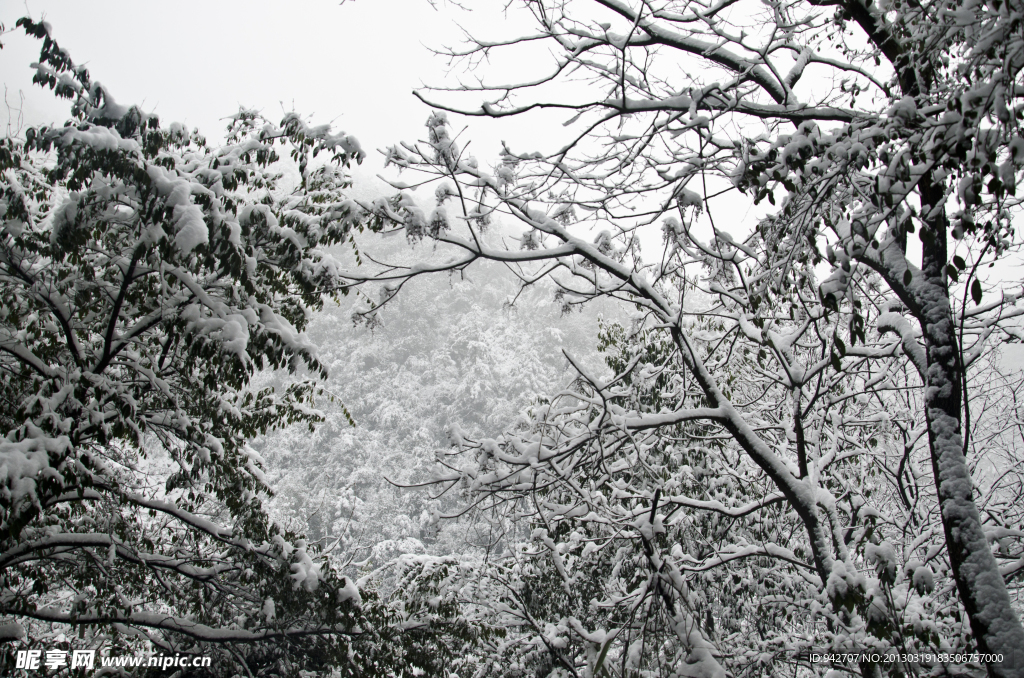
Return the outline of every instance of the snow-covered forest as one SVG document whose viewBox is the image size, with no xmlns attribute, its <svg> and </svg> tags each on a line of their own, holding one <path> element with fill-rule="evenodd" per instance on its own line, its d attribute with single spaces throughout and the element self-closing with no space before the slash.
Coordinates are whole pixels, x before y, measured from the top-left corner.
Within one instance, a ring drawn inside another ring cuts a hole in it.
<svg viewBox="0 0 1024 678">
<path fill-rule="evenodd" d="M 1024 156 L 1024 7 L 1002 0 L 521 0 L 506 4 L 507 22 L 469 25 L 460 44 L 431 45 L 458 76 L 417 89 L 408 99 L 424 122 L 377 151 L 314 115 L 241 108 L 227 119 L 225 136 L 162 119 L 139 102 L 121 102 L 61 41 L 61 26 L 26 17 L 0 31 L 0 43 L 28 35 L 39 50 L 32 94 L 64 101 L 66 122 L 11 124 L 0 144 L 0 421 L 0 672 L 5 675 L 347 676 L 481 678 L 1024 676 L 1024 385 L 1019 346 L 1024 339 L 1019 187 Z M 533 125 L 531 140 L 474 145 L 477 125 Z M 440 0 L 432 5 L 447 21 L 470 17 L 473 8 Z"/>
<path fill-rule="evenodd" d="M 485 552 L 503 541 L 488 521 L 438 521 L 438 515 L 459 513 L 464 503 L 461 498 L 431 503 L 429 488 L 419 486 L 436 476 L 435 452 L 448 449 L 453 433 L 479 437 L 512 428 L 540 395 L 555 392 L 573 377 L 564 351 L 601 370 L 595 339 L 604 318 L 596 308 L 564 315 L 560 305 L 552 303 L 553 290 L 545 287 L 524 293 L 513 307 L 508 305 L 518 292 L 516 278 L 500 267 L 489 266 L 465 278 L 445 276 L 428 278 L 398 298 L 381 326 L 354 328 L 352 315 L 359 302 L 354 298 L 322 310 L 306 330 L 330 374 L 325 386 L 337 401 L 322 406 L 328 418 L 312 430 L 297 425 L 252 442 L 267 462 L 275 495 L 269 506 L 272 514 L 312 540 L 330 541 L 346 560 L 382 566 L 401 553 L 461 553 L 467 542 Z M 377 250 L 398 258 L 409 243 L 396 237 Z"/>
</svg>

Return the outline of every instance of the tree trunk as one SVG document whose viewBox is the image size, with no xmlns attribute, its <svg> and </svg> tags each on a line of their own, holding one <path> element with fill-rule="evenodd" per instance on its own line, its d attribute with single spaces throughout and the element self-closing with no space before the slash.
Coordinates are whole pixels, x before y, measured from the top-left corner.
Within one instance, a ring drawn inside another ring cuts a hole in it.
<svg viewBox="0 0 1024 678">
<path fill-rule="evenodd" d="M 960 355 L 945 269 L 947 262 L 946 229 L 945 217 L 941 216 L 922 233 L 922 269 L 924 280 L 914 285 L 914 295 L 920 306 L 916 310 L 926 344 L 927 372 L 925 380 L 925 410 L 931 456 L 948 553 L 961 601 L 967 613 L 978 652 L 1003 654 L 1004 662 L 988 664 L 989 676 L 1024 677 L 1024 630 L 1014 611 L 1004 582 L 983 531 L 980 515 L 973 498 L 973 484 L 963 451 L 961 424 L 962 400 Z M 941 190 L 921 190 L 926 204 L 941 197 Z"/>
</svg>

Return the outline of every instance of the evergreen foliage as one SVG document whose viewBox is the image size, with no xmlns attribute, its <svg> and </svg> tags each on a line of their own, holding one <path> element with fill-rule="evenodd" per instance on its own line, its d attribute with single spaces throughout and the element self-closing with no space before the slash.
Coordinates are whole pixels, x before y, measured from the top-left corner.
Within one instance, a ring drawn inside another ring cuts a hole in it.
<svg viewBox="0 0 1024 678">
<path fill-rule="evenodd" d="M 405 629 L 392 606 L 334 570 L 314 545 L 271 521 L 263 505 L 270 493 L 261 456 L 247 444 L 251 438 L 291 423 L 311 427 L 323 418 L 314 403 L 327 372 L 303 330 L 335 285 L 337 264 L 324 248 L 347 242 L 362 227 L 360 207 L 345 197 L 348 164 L 364 157 L 355 138 L 289 114 L 277 125 L 246 109 L 231 118 L 226 146 L 211 148 L 200 134 L 119 103 L 51 37 L 49 25 L 22 18 L 17 24 L 43 43 L 34 81 L 72 102 L 72 117 L 61 127 L 29 128 L 23 138 L 0 141 L 0 366 L 3 436 L 0 446 L 0 606 L 5 637 L 3 665 L 12 668 L 16 649 L 94 649 L 114 656 L 154 650 L 173 655 L 213 656 L 212 666 L 189 675 L 298 675 L 308 671 L 356 676 L 408 674 L 433 667 L 444 658 L 434 633 Z M 297 375 L 284 389 L 256 388 L 254 373 L 282 368 Z M 293 189 L 278 149 L 289 154 L 299 173 Z M 471 632 L 462 625 L 448 639 L 448 650 Z"/>
</svg>

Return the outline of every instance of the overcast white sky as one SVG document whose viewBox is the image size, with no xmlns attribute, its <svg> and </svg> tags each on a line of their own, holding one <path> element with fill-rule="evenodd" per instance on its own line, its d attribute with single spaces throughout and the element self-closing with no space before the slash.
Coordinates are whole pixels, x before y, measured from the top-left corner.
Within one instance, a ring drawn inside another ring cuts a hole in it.
<svg viewBox="0 0 1024 678">
<path fill-rule="evenodd" d="M 243 106 L 258 108 L 273 120 L 285 109 L 312 116 L 314 122 L 330 122 L 358 138 L 369 152 L 398 141 L 421 139 L 429 110 L 410 94 L 424 83 L 439 84 L 467 74 L 461 69 L 450 73 L 445 59 L 432 55 L 427 46 L 456 45 L 461 35 L 456 20 L 482 31 L 507 31 L 510 18 L 478 9 L 469 15 L 440 1 L 436 10 L 427 0 L 350 0 L 339 6 L 338 0 L 292 0 L 288 2 L 216 0 L 157 3 L 120 0 L 29 0 L 5 3 L 0 18 L 8 30 L 0 56 L 0 73 L 10 105 L 18 107 L 19 93 L 24 91 L 26 123 L 63 122 L 68 106 L 32 84 L 29 64 L 38 58 L 39 42 L 11 29 L 20 15 L 50 21 L 55 39 L 122 103 L 135 104 L 160 116 L 163 123 L 178 121 L 198 128 L 212 140 L 220 138 L 225 124 L 221 119 Z M 536 133 L 528 122 L 501 125 L 475 119 L 471 131 L 475 153 L 483 160 L 497 154 L 499 137 L 506 138 L 515 150 L 529 151 Z M 1 110 L 0 123 L 7 124 L 7 110 Z M 368 167 L 376 172 L 376 157 Z"/>
<path fill-rule="evenodd" d="M 222 138 L 226 118 L 242 106 L 256 108 L 273 120 L 286 109 L 311 117 L 313 123 L 329 122 L 359 139 L 370 158 L 355 174 L 357 194 L 367 189 L 366 179 L 382 171 L 382 157 L 374 151 L 399 142 L 423 139 L 429 109 L 410 93 L 425 84 L 450 86 L 486 75 L 489 82 L 525 81 L 549 72 L 552 61 L 545 49 L 498 50 L 478 73 L 431 53 L 430 47 L 458 46 L 464 37 L 460 25 L 477 36 L 488 38 L 534 33 L 532 18 L 515 9 L 505 15 L 502 2 L 462 2 L 474 9 L 469 13 L 448 0 L 296 0 L 286 2 L 263 0 L 181 0 L 171 3 L 119 0 L 24 0 L 3 5 L 0 18 L 8 30 L 0 56 L 0 73 L 9 105 L 17 109 L 23 92 L 26 124 L 65 121 L 68 103 L 31 84 L 31 63 L 38 58 L 39 42 L 12 28 L 19 16 L 48 21 L 58 42 L 123 104 L 135 104 L 160 116 L 162 123 L 181 122 L 200 129 L 212 142 Z M 456 134 L 468 123 L 469 128 L 458 137 L 460 145 L 486 165 L 495 164 L 502 139 L 517 153 L 557 149 L 566 141 L 565 112 L 536 113 L 497 121 L 449 116 Z M 733 198 L 716 200 L 715 211 L 736 224 L 727 230 L 739 237 L 756 215 Z M 471 93 L 460 100 L 461 105 L 477 107 L 484 98 Z M 0 134 L 9 111 L 0 105 Z M 654 231 L 651 244 L 658 248 L 661 234 Z"/>
</svg>

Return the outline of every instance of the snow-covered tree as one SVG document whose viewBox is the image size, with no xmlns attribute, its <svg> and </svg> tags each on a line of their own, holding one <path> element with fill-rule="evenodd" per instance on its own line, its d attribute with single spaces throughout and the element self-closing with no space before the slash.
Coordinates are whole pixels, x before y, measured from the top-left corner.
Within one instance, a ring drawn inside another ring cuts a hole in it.
<svg viewBox="0 0 1024 678">
<path fill-rule="evenodd" d="M 1019 554 L 1020 526 L 990 530 L 1002 517 L 981 516 L 974 495 L 990 496 L 993 480 L 968 463 L 969 375 L 994 338 L 1019 339 L 1017 291 L 985 291 L 981 273 L 1013 257 L 1017 178 L 1022 156 L 1021 7 L 999 0 L 988 2 L 653 2 L 527 0 L 520 3 L 538 24 L 535 33 L 472 42 L 452 55 L 480 61 L 499 52 L 546 47 L 554 62 L 549 72 L 505 82 L 458 88 L 498 97 L 470 110 L 429 98 L 435 108 L 495 118 L 544 109 L 568 110 L 573 137 L 553 154 L 505 152 L 490 171 L 461 150 L 442 111 L 430 116 L 426 141 L 389 149 L 391 163 L 436 177 L 438 206 L 429 214 L 405 191 L 369 206 L 382 224 L 397 224 L 411 240 L 433 239 L 439 257 L 373 274 L 348 273 L 351 281 L 388 281 L 392 288 L 433 271 L 461 271 L 484 259 L 506 263 L 528 286 L 544 276 L 555 280 L 564 303 L 611 296 L 643 314 L 630 341 L 640 345 L 611 381 L 581 371 L 579 386 L 536 416 L 533 427 L 501 438 L 459 441 L 471 458 L 444 478 L 480 490 L 480 500 L 539 522 L 584 516 L 632 537 L 649 563 L 649 590 L 657 589 L 682 652 L 666 670 L 720 673 L 715 657 L 735 653 L 698 612 L 700 595 L 684 565 L 756 554 L 803 573 L 808 590 L 780 595 L 779 601 L 806 600 L 811 642 L 853 650 L 911 647 L 912 640 L 891 615 L 907 619 L 906 601 L 931 590 L 936 559 L 945 560 L 956 591 L 937 603 L 966 626 L 938 624 L 928 605 L 915 605 L 917 646 L 936 653 L 952 647 L 1003 657 L 973 668 L 1003 677 L 1024 672 L 1024 632 L 1004 577 L 1016 577 L 1013 565 L 1001 571 L 988 538 L 998 533 Z M 700 461 L 702 471 L 678 509 L 710 510 L 735 520 L 707 555 L 670 551 L 685 542 L 657 542 L 659 512 L 681 470 Z M 779 502 L 802 534 L 777 543 L 736 526 Z M 918 503 L 942 525 L 941 537 L 903 534 L 895 545 L 891 531 L 904 501 Z M 753 224 L 723 229 L 724 202 L 740 196 L 776 206 Z M 526 226 L 516 249 L 486 236 L 484 227 L 497 211 Z M 555 562 L 570 549 L 546 526 L 536 537 Z M 858 669 L 866 676 L 920 669 L 863 662 Z M 665 377 L 654 393 L 634 394 L 637 383 Z M 918 456 L 923 448 L 933 480 L 927 491 Z M 595 671 L 603 650 L 572 665 Z M 652 256 L 650 230 L 660 233 L 665 248 Z M 877 491 L 896 458 L 894 487 Z M 745 493 L 760 480 L 765 488 L 749 507 Z M 599 630 L 580 627 L 578 637 L 594 644 Z M 645 361 L 649 342 L 668 344 Z M 694 497 L 724 481 L 717 497 Z M 622 461 L 616 472 L 603 466 L 606 457 Z M 371 319 L 388 297 L 364 311 Z M 572 574 L 555 567 L 570 589 Z M 634 483 L 641 467 L 651 478 Z"/>
<path fill-rule="evenodd" d="M 739 376 L 722 379 L 758 429 L 799 468 L 801 445 L 824 443 L 825 455 L 812 459 L 809 470 L 820 487 L 820 507 L 841 539 L 832 546 L 842 567 L 823 585 L 806 561 L 811 549 L 799 516 L 763 472 L 720 430 L 695 422 L 630 428 L 672 401 L 701 398 L 673 361 L 672 343 L 666 334 L 647 330 L 631 338 L 623 327 L 604 332 L 609 363 L 619 371 L 616 387 L 599 391 L 586 379 L 545 408 L 536 408 L 530 435 L 508 434 L 501 440 L 462 440 L 476 459 L 449 477 L 452 484 L 469 482 L 487 491 L 480 499 L 511 523 L 514 513 L 531 517 L 527 546 L 486 574 L 516 593 L 503 600 L 505 624 L 519 629 L 516 641 L 494 651 L 507 661 L 532 666 L 561 661 L 579 666 L 588 658 L 591 630 L 603 633 L 597 653 L 619 668 L 669 673 L 678 660 L 657 587 L 675 588 L 707 638 L 727 651 L 722 662 L 735 674 L 776 675 L 806 663 L 809 649 L 925 652 L 934 647 L 962 648 L 969 632 L 955 596 L 955 584 L 941 555 L 943 539 L 920 426 L 912 417 L 918 390 L 906 383 L 898 360 L 887 370 L 847 369 L 841 374 L 827 372 L 802 417 L 800 436 L 792 424 L 793 397 L 759 369 L 755 349 L 734 345 L 725 369 L 711 350 L 708 362 Z M 1016 389 L 982 371 L 984 399 L 1004 403 L 1000 408 L 978 401 L 969 464 L 988 471 L 979 474 L 980 505 L 993 507 L 983 522 L 988 538 L 1002 542 L 997 553 L 1011 579 L 1021 556 L 1014 490 L 1022 480 L 1018 465 L 1001 458 L 1018 454 L 1019 443 L 996 440 L 1020 422 L 1008 412 Z M 697 346 L 705 349 L 729 339 L 719 323 L 709 323 L 695 332 Z M 541 464 L 529 451 L 543 444 L 549 459 Z M 558 650 L 556 658 L 539 645 L 545 639 Z"/>
<path fill-rule="evenodd" d="M 0 422 L 0 625 L 5 667 L 16 649 L 95 649 L 113 654 L 144 651 L 215 656 L 209 674 L 284 675 L 324 671 L 361 676 L 433 671 L 446 656 L 430 628 L 413 628 L 379 597 L 332 569 L 314 546 L 270 520 L 262 504 L 269 493 L 263 460 L 246 441 L 277 427 L 297 423 L 310 426 L 322 419 L 313 402 L 327 373 L 303 329 L 335 284 L 336 263 L 324 248 L 346 242 L 361 225 L 359 207 L 345 197 L 348 164 L 364 157 L 355 138 L 289 114 L 277 125 L 246 109 L 231 118 L 226 145 L 213 148 L 196 132 L 119 103 L 53 40 L 48 24 L 22 19 L 18 25 L 43 42 L 34 80 L 72 102 L 72 115 L 63 126 L 28 128 L 23 137 L 0 140 Z M 251 380 L 258 371 L 276 369 L 297 375 L 285 389 L 259 388 Z M 458 632 L 443 645 L 456 652 Z"/>
</svg>

